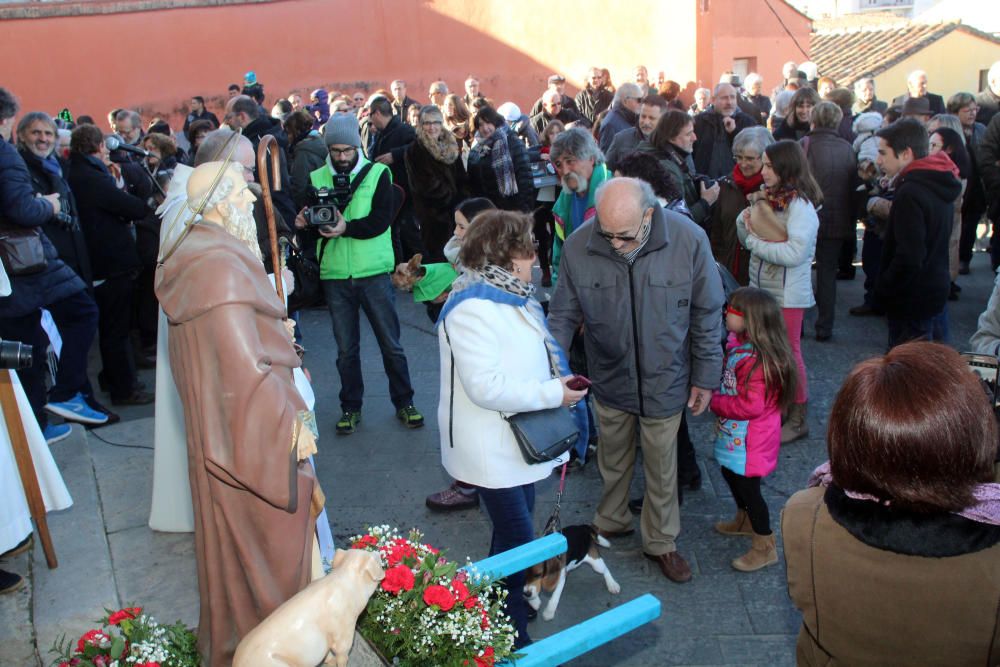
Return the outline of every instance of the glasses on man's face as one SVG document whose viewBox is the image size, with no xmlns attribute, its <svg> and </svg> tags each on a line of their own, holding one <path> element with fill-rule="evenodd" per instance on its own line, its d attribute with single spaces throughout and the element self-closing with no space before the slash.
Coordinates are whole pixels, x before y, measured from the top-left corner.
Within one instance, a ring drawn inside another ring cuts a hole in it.
<svg viewBox="0 0 1000 667">
<path fill-rule="evenodd" d="M 599 229 L 595 232 L 603 238 L 610 242 L 619 241 L 625 243 L 635 242 L 641 235 L 642 228 L 647 219 L 644 212 L 635 232 L 631 234 L 611 233 Z"/>
<path fill-rule="evenodd" d="M 345 157 L 350 157 L 355 153 L 357 149 L 353 147 L 351 147 L 340 149 L 331 147 L 329 150 L 330 155 L 334 157 L 340 156 Z"/>
<path fill-rule="evenodd" d="M 420 123 L 424 127 L 431 127 L 436 126 L 440 127 L 444 125 L 442 121 L 424 121 Z"/>
</svg>

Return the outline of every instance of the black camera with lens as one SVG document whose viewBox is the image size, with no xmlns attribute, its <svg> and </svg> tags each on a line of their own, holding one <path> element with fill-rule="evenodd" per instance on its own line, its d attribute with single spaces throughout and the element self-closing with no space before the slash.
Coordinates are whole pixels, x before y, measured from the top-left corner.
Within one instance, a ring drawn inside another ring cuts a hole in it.
<svg viewBox="0 0 1000 667">
<path fill-rule="evenodd" d="M 15 341 L 4 341 L 0 338 L 0 369 L 9 369 L 16 370 L 30 367 L 33 363 L 32 346 Z"/>
<path fill-rule="evenodd" d="M 332 225 L 336 224 L 337 215 L 335 211 L 339 210 L 342 214 L 350 203 L 353 195 L 350 178 L 348 174 L 333 173 L 333 188 L 319 188 L 315 194 L 318 203 L 309 208 L 307 218 L 308 222 L 315 226 Z"/>
</svg>

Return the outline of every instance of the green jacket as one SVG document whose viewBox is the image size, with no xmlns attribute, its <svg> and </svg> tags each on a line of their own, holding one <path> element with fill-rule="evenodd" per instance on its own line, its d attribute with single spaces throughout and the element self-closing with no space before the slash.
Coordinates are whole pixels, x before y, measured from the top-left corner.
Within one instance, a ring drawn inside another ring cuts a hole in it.
<svg viewBox="0 0 1000 667">
<path fill-rule="evenodd" d="M 553 207 L 554 227 L 552 269 L 552 276 L 553 282 L 557 282 L 562 248 L 564 240 L 574 231 L 571 218 L 574 193 L 569 192 L 563 187 Z M 597 189 L 605 181 L 613 176 L 605 163 L 595 164 L 589 183 L 584 215 L 581 225 L 596 217 L 594 198 Z"/>
<path fill-rule="evenodd" d="M 354 193 L 352 199 L 343 213 L 347 224 L 347 230 L 343 236 L 331 239 L 321 238 L 317 246 L 317 255 L 320 259 L 320 279 L 327 280 L 362 278 L 392 272 L 395 266 L 391 235 L 391 225 L 387 224 L 385 230 L 370 238 L 359 238 L 352 236 L 352 221 L 361 221 L 370 215 L 378 184 L 384 172 L 391 182 L 391 173 L 384 164 L 374 163 Z M 316 189 L 333 187 L 332 169 L 328 159 L 327 164 L 309 173 L 311 182 Z M 353 187 L 356 175 L 369 161 L 359 156 L 359 164 L 350 176 Z"/>
</svg>

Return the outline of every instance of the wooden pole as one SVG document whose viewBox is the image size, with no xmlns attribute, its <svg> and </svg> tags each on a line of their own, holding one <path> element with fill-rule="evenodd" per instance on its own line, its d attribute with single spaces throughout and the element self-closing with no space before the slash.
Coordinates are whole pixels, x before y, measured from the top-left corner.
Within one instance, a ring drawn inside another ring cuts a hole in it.
<svg viewBox="0 0 1000 667">
<path fill-rule="evenodd" d="M 46 511 L 36 474 L 26 435 L 23 426 L 11 378 L 10 371 L 0 369 L 0 402 L 22 484 L 25 492 L 31 515 L 35 522 L 37 531 L 41 540 L 48 567 L 53 570 L 59 565 L 47 526 Z"/>
<path fill-rule="evenodd" d="M 274 190 L 281 190 L 282 186 L 279 168 L 280 164 L 279 146 L 273 135 L 264 135 L 261 139 L 257 150 L 256 161 L 258 169 L 258 177 L 261 185 L 265 211 L 276 291 L 283 304 L 285 303 L 283 283 L 281 273 L 281 263 L 279 254 L 275 216 L 270 186 L 271 185 L 267 167 L 269 157 L 272 172 L 274 176 Z"/>
</svg>

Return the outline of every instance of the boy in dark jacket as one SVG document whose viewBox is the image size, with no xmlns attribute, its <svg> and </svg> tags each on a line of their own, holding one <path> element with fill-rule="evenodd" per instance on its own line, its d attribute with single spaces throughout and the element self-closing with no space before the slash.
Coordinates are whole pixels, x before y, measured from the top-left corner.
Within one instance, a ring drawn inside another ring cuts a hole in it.
<svg viewBox="0 0 1000 667">
<path fill-rule="evenodd" d="M 922 339 L 946 342 L 948 337 L 946 304 L 950 289 L 949 257 L 948 250 L 953 217 L 954 202 L 961 190 L 957 167 L 943 152 L 928 157 L 928 136 L 923 124 L 913 119 L 903 119 L 877 132 L 879 142 L 877 163 L 886 175 L 894 180 L 895 194 L 891 208 L 875 291 L 876 302 L 888 315 L 890 348 L 910 340 Z"/>
</svg>

